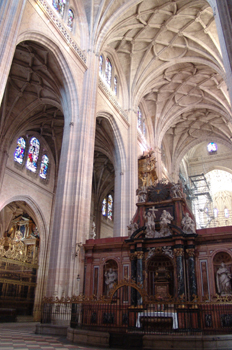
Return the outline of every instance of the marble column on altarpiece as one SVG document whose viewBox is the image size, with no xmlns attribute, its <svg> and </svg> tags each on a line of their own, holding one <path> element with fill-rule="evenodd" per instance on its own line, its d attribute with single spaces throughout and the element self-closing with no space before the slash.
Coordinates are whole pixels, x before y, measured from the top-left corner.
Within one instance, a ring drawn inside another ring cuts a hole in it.
<svg viewBox="0 0 232 350">
<path fill-rule="evenodd" d="M 90 212 L 92 185 L 93 161 L 95 137 L 96 117 L 96 101 L 98 85 L 99 67 L 99 58 L 92 52 L 88 52 L 88 68 L 85 74 L 82 88 L 82 99 L 79 103 L 79 107 L 74 105 L 73 111 L 65 111 L 65 118 L 70 119 L 65 124 L 60 163 L 56 196 L 50 258 L 48 273 L 47 297 L 56 294 L 58 297 L 76 295 L 76 280 L 78 273 L 80 277 L 80 293 L 82 292 L 83 284 L 84 259 L 82 246 L 89 236 Z M 76 82 L 76 89 L 78 89 L 78 82 Z"/>
<path fill-rule="evenodd" d="M 137 251 L 137 283 L 142 289 L 143 285 L 143 252 L 141 251 Z M 137 305 L 141 305 L 143 303 L 142 298 L 139 292 L 137 292 Z"/>
<path fill-rule="evenodd" d="M 196 276 L 195 269 L 195 249 L 193 248 L 189 248 L 185 250 L 188 256 L 188 266 L 189 284 L 190 294 L 190 298 L 192 301 L 197 294 Z"/>
<path fill-rule="evenodd" d="M 137 256 L 134 252 L 130 254 L 131 268 L 131 279 L 135 282 L 137 282 Z M 131 305 L 136 305 L 137 303 L 137 291 L 133 288 L 131 288 Z"/>
<path fill-rule="evenodd" d="M 184 272 L 183 259 L 184 249 L 182 248 L 175 248 L 174 251 L 176 259 L 176 264 L 177 282 L 177 294 L 179 298 L 183 298 L 185 295 L 185 289 L 184 276 Z"/>
</svg>

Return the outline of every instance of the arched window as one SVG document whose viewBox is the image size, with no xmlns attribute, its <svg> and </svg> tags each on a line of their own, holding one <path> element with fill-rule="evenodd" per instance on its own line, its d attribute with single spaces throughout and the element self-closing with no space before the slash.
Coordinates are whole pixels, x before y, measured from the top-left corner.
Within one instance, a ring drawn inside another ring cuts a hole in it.
<svg viewBox="0 0 232 350">
<path fill-rule="evenodd" d="M 53 0 L 52 3 L 54 8 L 58 11 L 61 16 L 62 17 L 63 17 L 65 5 L 66 4 L 66 0 Z"/>
<path fill-rule="evenodd" d="M 229 218 L 229 212 L 228 208 L 225 208 L 224 211 L 225 218 Z"/>
<path fill-rule="evenodd" d="M 40 144 L 38 140 L 34 136 L 32 139 L 31 137 L 30 143 L 27 160 L 26 167 L 31 171 L 35 173 L 37 169 L 37 162 L 39 154 Z"/>
<path fill-rule="evenodd" d="M 137 113 L 137 129 L 142 133 L 145 138 L 147 132 L 145 118 L 144 119 L 141 111 L 139 107 L 138 106 Z"/>
<path fill-rule="evenodd" d="M 106 216 L 107 210 L 107 200 L 108 199 L 104 198 L 102 204 L 102 215 L 105 216 Z"/>
<path fill-rule="evenodd" d="M 108 195 L 108 196 L 103 199 L 102 204 L 102 215 L 107 217 L 109 220 L 113 220 L 113 198 L 111 194 Z"/>
<path fill-rule="evenodd" d="M 72 10 L 70 9 L 69 8 L 68 15 L 68 21 L 67 25 L 70 30 L 74 29 L 73 28 L 74 14 Z"/>
<path fill-rule="evenodd" d="M 17 141 L 17 146 L 14 153 L 14 161 L 19 162 L 17 163 L 21 164 L 23 163 L 25 151 L 26 145 L 25 139 L 22 137 L 20 137 Z"/>
<path fill-rule="evenodd" d="M 217 218 L 218 214 L 218 209 L 216 208 L 213 209 L 214 217 L 215 218 Z"/>
<path fill-rule="evenodd" d="M 112 220 L 113 216 L 113 199 L 112 195 L 108 195 L 108 201 L 107 214 L 107 218 L 111 220 Z"/>
<path fill-rule="evenodd" d="M 48 159 L 47 155 L 43 155 L 42 158 L 40 169 L 40 177 L 44 179 L 46 179 L 47 175 L 48 166 L 49 162 L 49 157 Z"/>
<path fill-rule="evenodd" d="M 117 84 L 117 78 L 115 75 L 114 80 L 114 94 L 117 95 L 117 87 L 118 89 Z"/>
<path fill-rule="evenodd" d="M 103 58 L 102 54 L 99 58 L 99 74 L 102 75 L 103 71 Z"/>
<path fill-rule="evenodd" d="M 107 57 L 106 59 L 105 74 L 106 83 L 110 86 L 111 86 L 111 82 L 112 70 L 112 65 L 109 58 Z"/>
<path fill-rule="evenodd" d="M 140 129 L 141 129 L 142 125 L 142 114 L 140 109 L 138 106 L 137 113 L 137 128 Z"/>
</svg>

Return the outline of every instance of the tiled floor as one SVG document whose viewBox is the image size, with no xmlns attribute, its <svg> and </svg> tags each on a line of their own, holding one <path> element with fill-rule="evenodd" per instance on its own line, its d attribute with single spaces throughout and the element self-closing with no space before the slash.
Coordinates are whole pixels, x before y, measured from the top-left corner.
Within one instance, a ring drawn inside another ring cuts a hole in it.
<svg viewBox="0 0 232 350">
<path fill-rule="evenodd" d="M 78 349 L 89 350 L 100 349 L 98 348 L 75 345 L 68 341 L 63 337 L 40 335 L 35 334 L 35 323 L 0 323 L 0 349 L 3 350 L 51 350 L 57 349 L 61 350 Z"/>
</svg>

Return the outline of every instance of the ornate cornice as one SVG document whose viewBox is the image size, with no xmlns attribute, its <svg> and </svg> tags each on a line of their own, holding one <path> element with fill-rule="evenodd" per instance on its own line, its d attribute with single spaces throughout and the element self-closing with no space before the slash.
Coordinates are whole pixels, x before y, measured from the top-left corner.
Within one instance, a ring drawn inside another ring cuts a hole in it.
<svg viewBox="0 0 232 350">
<path fill-rule="evenodd" d="M 68 31 L 65 27 L 59 20 L 45 0 L 34 0 L 46 16 L 50 19 L 52 23 L 60 33 L 63 37 L 66 42 L 74 51 L 82 61 L 86 64 L 86 57 L 84 53 L 76 43 L 70 36 Z"/>
<path fill-rule="evenodd" d="M 124 110 L 121 107 L 118 102 L 114 97 L 110 90 L 102 80 L 99 76 L 99 87 L 104 94 L 113 105 L 115 108 L 127 123 L 128 123 L 128 116 Z"/>
</svg>

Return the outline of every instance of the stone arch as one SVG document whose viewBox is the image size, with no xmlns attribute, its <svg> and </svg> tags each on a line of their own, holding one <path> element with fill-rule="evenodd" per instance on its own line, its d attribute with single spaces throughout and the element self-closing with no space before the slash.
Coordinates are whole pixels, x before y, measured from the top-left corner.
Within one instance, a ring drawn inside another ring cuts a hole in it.
<svg viewBox="0 0 232 350">
<path fill-rule="evenodd" d="M 40 244 L 39 261 L 40 261 L 38 270 L 37 275 L 37 285 L 35 293 L 34 302 L 34 310 L 33 315 L 35 321 L 40 321 L 41 317 L 41 305 L 43 296 L 45 289 L 45 280 L 46 272 L 45 274 L 47 256 L 48 242 L 48 229 L 46 221 L 41 209 L 39 207 L 37 203 L 29 196 L 14 196 L 9 198 L 0 204 L 0 212 L 4 208 L 9 204 L 13 202 L 24 202 L 28 207 L 28 212 L 32 217 L 37 224 L 39 228 L 40 236 Z"/>
<path fill-rule="evenodd" d="M 36 42 L 51 51 L 55 58 L 57 62 L 60 69 L 61 75 L 64 80 L 63 86 L 65 90 L 61 92 L 61 103 L 63 108 L 63 112 L 66 111 L 65 116 L 66 123 L 74 122 L 71 118 L 75 115 L 74 110 L 79 115 L 79 104 L 80 97 L 75 83 L 73 77 L 73 75 L 67 61 L 64 56 L 61 50 L 56 43 L 49 38 L 44 35 L 40 33 L 31 31 L 28 31 L 23 33 L 18 36 L 17 44 L 18 44 L 24 41 L 31 41 Z M 84 65 L 86 70 L 86 67 L 83 61 L 83 67 Z M 76 98 L 77 95 L 79 98 Z"/>
<path fill-rule="evenodd" d="M 181 161 L 184 156 L 190 149 L 199 144 L 203 141 L 211 142 L 212 138 L 211 136 L 207 136 L 203 135 L 199 138 L 194 140 L 190 143 L 179 153 L 178 157 L 173 159 L 172 162 L 172 166 L 174 166 L 172 169 L 172 173 L 175 181 L 179 180 L 178 179 L 179 173 L 179 166 Z M 232 146 L 230 142 L 223 139 L 219 137 L 214 137 L 215 142 L 220 143 L 226 146 L 231 149 L 232 149 Z"/>
</svg>

